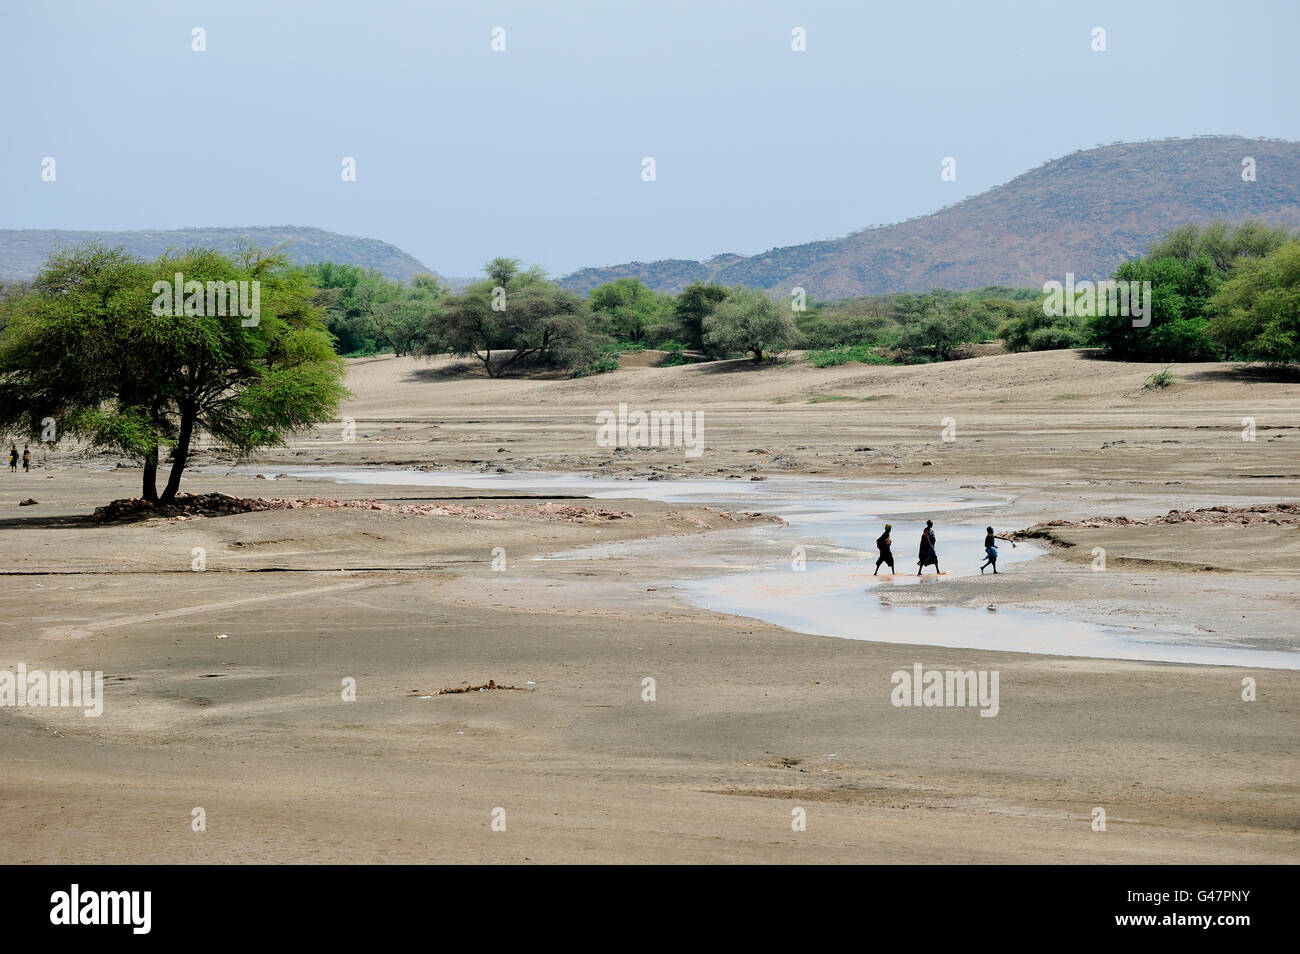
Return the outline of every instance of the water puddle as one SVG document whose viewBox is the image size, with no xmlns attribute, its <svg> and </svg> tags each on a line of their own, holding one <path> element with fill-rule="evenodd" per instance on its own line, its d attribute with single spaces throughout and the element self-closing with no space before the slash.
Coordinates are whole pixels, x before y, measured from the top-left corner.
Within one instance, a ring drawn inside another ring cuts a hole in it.
<svg viewBox="0 0 1300 954">
<path fill-rule="evenodd" d="M 650 559 L 689 601 L 710 610 L 755 618 L 802 633 L 901 644 L 1105 658 L 1300 670 L 1300 653 L 1254 649 L 1198 638 L 1193 644 L 1184 632 L 1164 632 L 1082 622 L 1018 609 L 891 605 L 881 600 L 879 588 L 909 586 L 938 589 L 957 579 L 979 575 L 985 524 L 1001 528 L 994 514 L 1009 508 L 1010 497 L 903 485 L 898 482 L 774 476 L 762 481 L 714 479 L 667 480 L 625 479 L 562 473 L 505 474 L 312 467 L 241 470 L 358 484 L 445 487 L 538 494 L 579 494 L 596 499 L 640 499 L 761 512 L 781 516 L 790 526 L 769 525 L 683 538 L 592 544 L 540 560 Z M 919 580 L 915 575 L 920 532 L 926 518 L 935 520 L 940 563 L 947 575 L 936 578 L 932 567 Z M 892 522 L 897 577 L 872 577 L 876 540 L 885 521 Z M 1032 544 L 999 542 L 999 568 L 1011 572 L 1043 552 Z M 801 571 L 792 570 L 796 547 L 804 547 Z M 962 512 L 980 511 L 977 519 Z"/>
</svg>

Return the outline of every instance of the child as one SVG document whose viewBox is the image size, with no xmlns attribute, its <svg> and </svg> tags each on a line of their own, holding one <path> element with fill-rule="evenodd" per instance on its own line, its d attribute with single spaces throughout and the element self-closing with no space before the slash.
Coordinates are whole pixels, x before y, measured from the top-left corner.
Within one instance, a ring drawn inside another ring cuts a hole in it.
<svg viewBox="0 0 1300 954">
<path fill-rule="evenodd" d="M 980 566 L 980 571 L 982 575 L 985 568 L 991 565 L 995 574 L 999 573 L 996 568 L 997 550 L 995 539 L 1002 539 L 1012 543 L 1014 549 L 1016 545 L 1015 542 L 1008 537 L 1002 536 L 996 536 L 992 527 L 987 527 L 984 545 L 987 558 L 985 563 Z"/>
</svg>

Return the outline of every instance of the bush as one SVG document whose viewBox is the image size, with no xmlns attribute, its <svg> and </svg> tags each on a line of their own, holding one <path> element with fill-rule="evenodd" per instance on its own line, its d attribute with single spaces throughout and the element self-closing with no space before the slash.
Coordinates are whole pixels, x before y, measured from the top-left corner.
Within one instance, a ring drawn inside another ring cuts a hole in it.
<svg viewBox="0 0 1300 954">
<path fill-rule="evenodd" d="M 1281 365 L 1300 360 L 1300 241 L 1292 241 L 1261 260 L 1243 263 L 1211 300 L 1208 309 L 1212 316 L 1206 332 L 1235 358 Z"/>
<path fill-rule="evenodd" d="M 1158 359 L 1176 361 L 1215 361 L 1221 358 L 1218 348 L 1208 336 L 1208 322 L 1200 316 L 1171 321 L 1153 331 L 1150 353 Z"/>
<path fill-rule="evenodd" d="M 587 364 L 576 368 L 571 375 L 573 379 L 620 370 L 620 365 L 618 358 L 613 354 L 606 353 Z"/>
<path fill-rule="evenodd" d="M 1082 333 L 1076 328 L 1067 326 L 1058 325 L 1039 327 L 1029 333 L 1025 348 L 1016 350 L 1040 351 L 1066 349 L 1074 347 L 1081 343 Z"/>
<path fill-rule="evenodd" d="M 865 344 L 889 347 L 896 343 L 902 332 L 898 324 L 889 317 L 876 316 L 815 314 L 798 317 L 794 320 L 799 331 L 798 345 L 806 350 L 827 349 Z"/>
<path fill-rule="evenodd" d="M 888 356 L 880 354 L 874 346 L 866 343 L 861 343 L 854 346 L 815 351 L 808 354 L 806 360 L 809 365 L 820 368 L 840 366 L 851 361 L 872 365 L 890 365 L 894 363 Z"/>
<path fill-rule="evenodd" d="M 660 367 L 671 367 L 683 365 L 691 363 L 685 356 L 680 349 L 676 349 L 669 352 L 659 364 Z"/>
<path fill-rule="evenodd" d="M 1175 377 L 1167 368 L 1159 372 L 1151 375 L 1146 379 L 1144 386 L 1144 390 L 1156 390 L 1165 388 L 1170 386 L 1174 383 Z"/>
<path fill-rule="evenodd" d="M 977 316 L 961 311 L 948 312 L 944 311 L 931 314 L 916 320 L 906 327 L 899 343 L 899 348 L 909 352 L 911 363 L 953 360 L 962 345 L 982 341 L 991 333 L 991 329 Z"/>
</svg>

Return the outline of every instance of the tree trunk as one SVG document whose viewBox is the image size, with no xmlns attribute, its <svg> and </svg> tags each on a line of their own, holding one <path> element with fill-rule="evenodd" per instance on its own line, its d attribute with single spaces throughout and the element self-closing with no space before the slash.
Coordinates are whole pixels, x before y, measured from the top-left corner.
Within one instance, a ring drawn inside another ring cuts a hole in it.
<svg viewBox="0 0 1300 954">
<path fill-rule="evenodd" d="M 158 503 L 158 496 L 156 488 L 157 460 L 157 448 L 155 447 L 145 457 L 143 475 L 142 498 L 153 503 Z"/>
<path fill-rule="evenodd" d="M 168 480 L 161 497 L 162 503 L 169 503 L 174 500 L 178 492 L 182 474 L 187 462 L 188 455 L 195 419 L 195 413 L 188 409 L 183 411 L 177 442 L 173 451 L 173 461 Z"/>
</svg>

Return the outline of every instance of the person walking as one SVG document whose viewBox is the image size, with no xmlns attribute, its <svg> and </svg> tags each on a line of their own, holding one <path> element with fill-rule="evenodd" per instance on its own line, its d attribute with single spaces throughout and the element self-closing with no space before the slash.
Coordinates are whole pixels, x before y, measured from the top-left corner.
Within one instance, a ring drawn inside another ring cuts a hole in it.
<svg viewBox="0 0 1300 954">
<path fill-rule="evenodd" d="M 876 561 L 874 575 L 878 573 L 880 565 L 884 563 L 889 566 L 891 575 L 895 572 L 895 567 L 891 549 L 892 543 L 890 532 L 892 528 L 892 524 L 885 524 L 883 533 L 876 541 L 879 553 L 878 561 Z"/>
<path fill-rule="evenodd" d="M 30 450 L 28 445 L 25 445 L 22 456 L 23 469 L 25 473 L 30 472 L 31 455 Z"/>
<path fill-rule="evenodd" d="M 985 568 L 991 565 L 995 574 L 999 573 L 996 567 L 997 553 L 996 539 L 1001 539 L 1012 543 L 1013 549 L 1017 545 L 1010 537 L 995 535 L 993 527 L 987 527 L 984 545 L 987 561 L 979 567 L 982 575 Z"/>
<path fill-rule="evenodd" d="M 918 563 L 918 576 L 920 576 L 925 566 L 934 565 L 937 575 L 941 573 L 939 566 L 935 545 L 937 541 L 933 528 L 931 520 L 927 520 L 926 526 L 921 535 Z"/>
<path fill-rule="evenodd" d="M 10 472 L 16 472 L 17 468 L 17 464 L 19 457 L 16 444 L 11 444 L 9 455 Z"/>
</svg>

